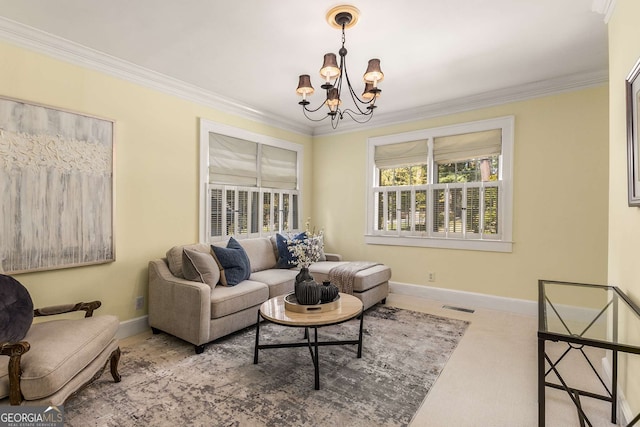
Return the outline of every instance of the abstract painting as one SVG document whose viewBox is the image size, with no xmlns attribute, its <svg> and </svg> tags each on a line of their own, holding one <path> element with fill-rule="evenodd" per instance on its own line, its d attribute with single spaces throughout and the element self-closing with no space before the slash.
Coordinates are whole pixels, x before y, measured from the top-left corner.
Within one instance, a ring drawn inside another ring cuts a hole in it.
<svg viewBox="0 0 640 427">
<path fill-rule="evenodd" d="M 114 121 L 107 120 L 13 99 L 0 98 L 0 270 L 10 273 L 56 269 L 115 261 L 113 220 L 114 204 L 113 156 L 114 152 Z"/>
</svg>

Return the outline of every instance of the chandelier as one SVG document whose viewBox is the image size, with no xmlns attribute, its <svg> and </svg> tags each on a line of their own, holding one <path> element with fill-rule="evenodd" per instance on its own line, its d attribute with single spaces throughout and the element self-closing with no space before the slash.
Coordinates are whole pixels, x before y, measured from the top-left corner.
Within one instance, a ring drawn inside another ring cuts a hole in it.
<svg viewBox="0 0 640 427">
<path fill-rule="evenodd" d="M 299 103 L 302 107 L 305 117 L 313 121 L 320 121 L 330 117 L 333 130 L 337 127 L 338 123 L 347 115 L 357 122 L 362 123 L 368 122 L 372 117 L 376 107 L 375 103 L 381 92 L 377 85 L 385 78 L 380 68 L 380 59 L 369 59 L 367 70 L 363 75 L 364 89 L 359 97 L 352 86 L 348 73 L 346 61 L 347 50 L 345 46 L 345 29 L 353 27 L 357 23 L 359 12 L 354 6 L 343 5 L 332 8 L 327 14 L 327 21 L 331 26 L 342 30 L 342 46 L 339 51 L 340 61 L 338 66 L 336 54 L 332 53 L 325 54 L 320 74 L 324 81 L 321 87 L 326 93 L 326 99 L 316 108 L 309 108 L 309 102 L 306 97 L 314 93 L 310 77 L 307 73 L 299 76 L 299 82 L 296 92 L 303 97 Z M 353 108 L 342 109 L 342 96 L 343 82 L 347 83 L 344 87 L 352 100 Z M 327 115 L 319 115 L 321 118 L 315 118 L 310 115 L 319 111 L 325 104 L 328 109 Z"/>
</svg>

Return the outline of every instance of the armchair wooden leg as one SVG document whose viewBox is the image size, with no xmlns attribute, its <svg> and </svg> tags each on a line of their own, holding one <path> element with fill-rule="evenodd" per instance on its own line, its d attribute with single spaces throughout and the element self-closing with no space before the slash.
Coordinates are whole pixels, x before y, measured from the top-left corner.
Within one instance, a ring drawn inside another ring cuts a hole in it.
<svg viewBox="0 0 640 427">
<path fill-rule="evenodd" d="M 111 356 L 110 359 L 110 368 L 112 376 L 114 380 L 114 382 L 120 382 L 121 380 L 121 376 L 118 371 L 118 365 L 121 354 L 121 351 L 119 347 L 117 349 L 113 351 Z"/>
<path fill-rule="evenodd" d="M 20 382 L 21 376 L 20 357 L 17 358 L 11 357 L 9 362 L 10 384 L 10 405 L 18 405 L 22 402 L 23 398 L 21 391 Z"/>
<path fill-rule="evenodd" d="M 0 354 L 9 356 L 8 370 L 9 380 L 9 400 L 11 405 L 19 405 L 23 399 L 20 384 L 22 372 L 21 363 L 21 356 L 30 349 L 30 343 L 23 341 L 11 344 L 5 342 L 0 348 Z"/>
</svg>

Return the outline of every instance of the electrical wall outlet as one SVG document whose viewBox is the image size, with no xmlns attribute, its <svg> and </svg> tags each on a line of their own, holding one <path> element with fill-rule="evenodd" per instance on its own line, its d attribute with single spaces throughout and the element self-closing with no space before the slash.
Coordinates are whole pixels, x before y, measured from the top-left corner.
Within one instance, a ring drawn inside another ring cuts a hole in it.
<svg viewBox="0 0 640 427">
<path fill-rule="evenodd" d="M 135 308 L 136 310 L 140 310 L 143 309 L 144 305 L 144 296 L 137 296 L 135 300 Z"/>
<path fill-rule="evenodd" d="M 435 272 L 429 272 L 428 275 L 428 281 L 431 282 L 435 282 L 436 278 L 436 276 Z"/>
</svg>

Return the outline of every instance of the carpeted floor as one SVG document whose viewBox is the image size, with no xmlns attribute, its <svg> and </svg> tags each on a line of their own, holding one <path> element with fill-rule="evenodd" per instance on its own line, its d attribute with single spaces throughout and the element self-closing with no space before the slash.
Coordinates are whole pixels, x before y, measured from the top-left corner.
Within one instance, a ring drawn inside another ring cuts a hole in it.
<svg viewBox="0 0 640 427">
<path fill-rule="evenodd" d="M 124 348 L 120 364 L 122 383 L 114 383 L 108 372 L 65 405 L 65 425 L 82 427 L 95 426 L 314 426 L 407 426 L 466 330 L 469 323 L 391 307 L 377 306 L 365 313 L 364 326 L 363 358 L 356 359 L 356 345 L 320 347 L 320 390 L 314 390 L 313 366 L 308 347 L 260 350 L 259 364 L 253 365 L 255 326 L 209 344 L 203 354 L 195 355 L 192 345 L 166 334 L 154 335 L 129 348 Z M 265 322 L 261 326 L 261 343 L 297 341 L 303 338 L 303 329 L 279 326 Z M 357 339 L 359 322 L 355 320 L 343 324 L 319 329 L 319 339 Z"/>
</svg>

